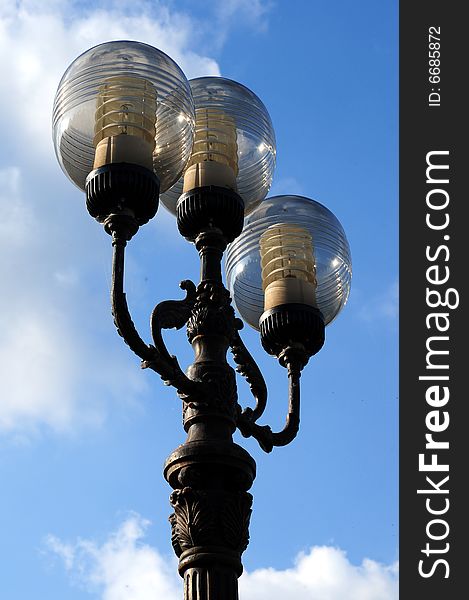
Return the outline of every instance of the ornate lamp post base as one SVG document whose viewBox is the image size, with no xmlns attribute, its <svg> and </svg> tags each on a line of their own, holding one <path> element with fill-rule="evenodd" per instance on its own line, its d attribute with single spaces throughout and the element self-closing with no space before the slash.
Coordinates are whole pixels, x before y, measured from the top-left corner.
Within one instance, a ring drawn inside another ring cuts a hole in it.
<svg viewBox="0 0 469 600">
<path fill-rule="evenodd" d="M 165 464 L 165 478 L 175 490 L 169 499 L 175 512 L 169 518 L 172 528 L 172 543 L 179 560 L 179 571 L 184 580 L 184 596 L 186 600 L 213 600 L 217 599 L 236 600 L 238 596 L 237 580 L 242 571 L 241 555 L 248 545 L 252 497 L 247 491 L 251 486 L 255 476 L 255 462 L 244 449 L 230 441 L 207 440 L 187 442 L 174 451 Z"/>
</svg>

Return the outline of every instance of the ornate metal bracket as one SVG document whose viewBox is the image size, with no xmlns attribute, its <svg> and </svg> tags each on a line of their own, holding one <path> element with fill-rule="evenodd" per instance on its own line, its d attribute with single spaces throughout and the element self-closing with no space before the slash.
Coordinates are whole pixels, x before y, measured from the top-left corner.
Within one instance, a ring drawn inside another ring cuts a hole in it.
<svg viewBox="0 0 469 600">
<path fill-rule="evenodd" d="M 200 383 L 188 378 L 180 368 L 176 356 L 170 355 L 162 337 L 162 329 L 181 329 L 190 318 L 196 301 L 196 288 L 194 283 L 189 280 L 185 280 L 180 283 L 180 288 L 186 291 L 186 297 L 181 300 L 170 300 L 159 303 L 153 311 L 150 319 L 152 337 L 155 345 L 152 359 L 143 361 L 142 368 L 150 368 L 159 373 L 165 384 L 175 387 L 179 395 L 184 396 L 189 395 L 196 397 L 202 393 L 204 386 Z"/>
<path fill-rule="evenodd" d="M 150 368 L 159 374 L 166 385 L 173 385 L 179 394 L 197 396 L 203 391 L 203 385 L 188 378 L 181 369 L 175 356 L 170 355 L 162 339 L 161 330 L 165 328 L 181 328 L 189 319 L 195 300 L 195 285 L 189 281 L 181 282 L 181 288 L 186 290 L 187 294 L 185 299 L 178 301 L 167 301 L 160 304 L 154 309 L 151 320 L 151 329 L 155 345 L 149 345 L 144 342 L 137 331 L 130 314 L 123 289 L 125 248 L 130 236 L 123 227 L 108 225 L 112 235 L 113 252 L 112 271 L 111 300 L 112 314 L 118 332 L 134 353 L 142 359 L 142 368 Z"/>
<path fill-rule="evenodd" d="M 242 375 L 246 380 L 256 401 L 255 409 L 248 408 L 244 409 L 240 415 L 240 418 L 255 423 L 262 415 L 265 409 L 267 401 L 267 389 L 264 378 L 254 359 L 245 346 L 238 332 L 242 329 L 244 325 L 240 319 L 236 319 L 236 323 L 237 331 L 231 343 L 230 347 L 234 360 L 237 365 L 236 371 Z"/>
<path fill-rule="evenodd" d="M 187 323 L 190 317 L 196 301 L 196 286 L 191 280 L 183 280 L 179 285 L 180 288 L 186 291 L 186 297 L 182 300 L 175 301 L 175 300 L 164 301 L 158 304 L 153 311 L 150 322 L 152 337 L 156 347 L 160 350 L 160 355 L 169 362 L 175 357 L 169 355 L 161 334 L 162 329 L 169 329 L 173 328 L 179 330 Z"/>
<path fill-rule="evenodd" d="M 299 430 L 300 416 L 300 387 L 299 382 L 302 368 L 307 360 L 307 356 L 301 346 L 286 348 L 279 358 L 280 363 L 287 368 L 289 381 L 289 406 L 285 426 L 280 432 L 273 432 L 269 425 L 259 425 L 255 422 L 261 417 L 266 407 L 268 391 L 264 378 L 258 366 L 237 332 L 231 344 L 231 351 L 239 373 L 245 378 L 256 401 L 255 409 L 249 408 L 243 409 L 238 403 L 238 413 L 237 426 L 244 437 L 254 437 L 265 452 L 271 452 L 274 446 L 284 446 L 291 442 L 296 436 Z M 243 323 L 237 318 L 237 327 L 238 331 L 243 328 Z"/>
<path fill-rule="evenodd" d="M 119 219 L 111 220 L 106 224 L 112 235 L 113 253 L 111 298 L 112 312 L 117 330 L 132 351 L 142 359 L 142 368 L 150 368 L 160 375 L 165 384 L 175 387 L 179 396 L 193 399 L 205 397 L 209 391 L 207 383 L 191 379 L 184 374 L 175 356 L 169 353 L 162 337 L 162 330 L 173 328 L 180 329 L 193 318 L 198 296 L 194 283 L 188 280 L 181 281 L 180 288 L 186 291 L 186 297 L 181 300 L 170 300 L 159 303 L 152 312 L 150 324 L 154 345 L 148 345 L 141 338 L 132 320 L 123 289 L 125 248 L 128 240 L 133 236 L 131 219 L 120 214 Z M 230 343 L 230 348 L 238 371 L 246 380 L 256 401 L 254 409 L 249 407 L 244 409 L 238 404 L 237 426 L 244 437 L 254 437 L 264 451 L 269 452 L 276 446 L 282 446 L 291 442 L 298 434 L 300 417 L 300 394 L 299 385 L 300 373 L 305 362 L 304 358 L 296 357 L 292 359 L 292 349 L 286 349 L 279 361 L 288 368 L 289 386 L 289 406 L 285 426 L 280 432 L 273 432 L 270 426 L 257 424 L 265 409 L 267 401 L 267 388 L 263 377 L 256 363 L 241 339 L 239 332 L 243 325 L 239 318 L 235 322 L 236 331 Z"/>
</svg>

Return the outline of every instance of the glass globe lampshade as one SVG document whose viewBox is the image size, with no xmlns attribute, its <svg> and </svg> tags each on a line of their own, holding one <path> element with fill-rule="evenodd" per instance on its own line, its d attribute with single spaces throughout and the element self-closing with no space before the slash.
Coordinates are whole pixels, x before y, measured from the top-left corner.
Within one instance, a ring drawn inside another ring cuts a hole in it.
<svg viewBox="0 0 469 600">
<path fill-rule="evenodd" d="M 265 106 L 255 94 L 244 86 L 234 81 L 220 77 L 203 77 L 189 80 L 195 105 L 196 120 L 193 152 L 187 165 L 185 175 L 170 189 L 160 197 L 160 201 L 171 213 L 176 214 L 176 207 L 180 195 L 192 187 L 200 187 L 204 185 L 215 185 L 234 189 L 244 201 L 246 214 L 253 210 L 267 194 L 272 182 L 276 153 L 275 135 L 270 117 Z"/>
<path fill-rule="evenodd" d="M 350 249 L 343 228 L 333 213 L 321 204 L 307 197 L 290 195 L 267 198 L 250 214 L 246 217 L 242 234 L 227 247 L 226 270 L 227 285 L 237 310 L 245 322 L 259 331 L 259 320 L 264 311 L 284 303 L 304 303 L 320 310 L 326 326 L 334 319 L 346 303 L 350 290 L 352 271 Z"/>
<path fill-rule="evenodd" d="M 91 48 L 77 58 L 64 73 L 55 96 L 53 112 L 53 140 L 57 157 L 63 171 L 79 188 L 84 189 L 86 177 L 94 169 L 113 162 L 132 163 L 152 169 L 160 181 L 160 190 L 166 190 L 178 180 L 191 154 L 194 128 L 194 107 L 188 81 L 178 65 L 168 56 L 152 46 L 134 41 L 111 41 Z"/>
</svg>

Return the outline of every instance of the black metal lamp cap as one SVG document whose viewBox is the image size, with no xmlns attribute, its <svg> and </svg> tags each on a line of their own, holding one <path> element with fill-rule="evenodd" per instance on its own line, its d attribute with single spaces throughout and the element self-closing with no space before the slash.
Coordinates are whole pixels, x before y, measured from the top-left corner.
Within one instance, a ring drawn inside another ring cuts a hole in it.
<svg viewBox="0 0 469 600">
<path fill-rule="evenodd" d="M 294 303 L 287 303 L 275 307 L 264 312 L 259 320 L 261 338 L 261 342 L 266 352 L 278 358 L 286 348 L 300 344 L 304 347 L 305 353 L 309 357 L 317 353 L 323 346 L 325 339 L 325 326 L 323 316 L 319 309 L 306 304 Z"/>
<path fill-rule="evenodd" d="M 221 230 L 228 243 L 240 235 L 244 222 L 244 200 L 233 190 L 217 186 L 205 186 L 196 188 L 182 194 L 177 202 L 177 223 L 180 232 L 187 240 L 194 241 L 199 234 L 206 229 L 215 227 Z"/>
<path fill-rule="evenodd" d="M 100 222 L 104 222 L 111 214 L 117 214 L 131 211 L 138 225 L 143 225 L 155 216 L 158 208 L 160 183 L 158 178 L 153 171 L 139 165 L 127 163 L 111 163 L 98 168 L 90 172 L 86 179 L 86 203 L 89 214 Z"/>
</svg>

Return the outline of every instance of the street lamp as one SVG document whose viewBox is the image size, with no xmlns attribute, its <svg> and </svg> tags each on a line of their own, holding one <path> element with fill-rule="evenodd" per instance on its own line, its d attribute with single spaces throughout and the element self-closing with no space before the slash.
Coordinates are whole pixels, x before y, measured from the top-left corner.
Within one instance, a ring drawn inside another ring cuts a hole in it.
<svg viewBox="0 0 469 600">
<path fill-rule="evenodd" d="M 112 237 L 113 251 L 111 305 L 118 332 L 141 359 L 143 368 L 154 369 L 167 385 L 174 386 L 183 404 L 183 417 L 187 440 L 168 457 L 163 472 L 173 491 L 170 499 L 174 512 L 170 517 L 173 547 L 179 559 L 179 571 L 184 580 L 185 600 L 234 600 L 238 598 L 237 580 L 242 571 L 241 555 L 248 545 L 252 496 L 248 493 L 257 472 L 253 458 L 231 439 L 237 427 L 245 437 L 253 436 L 266 452 L 292 441 L 299 429 L 299 382 L 301 370 L 324 343 L 324 327 L 338 314 L 348 298 L 351 276 L 350 252 L 343 228 L 331 212 L 319 203 L 301 196 L 280 196 L 264 199 L 271 184 L 275 160 L 275 137 L 268 112 L 255 94 L 240 84 L 223 78 L 206 77 L 188 81 L 171 58 L 151 46 L 131 41 L 115 41 L 98 45 L 78 57 L 64 74 L 56 94 L 53 120 L 54 142 L 59 164 L 71 180 L 86 192 L 87 209 Z M 141 226 L 156 214 L 159 200 L 176 215 L 179 231 L 200 252 L 201 280 L 197 286 L 187 279 L 180 284 L 187 294 L 183 300 L 159 302 L 151 316 L 152 345 L 143 341 L 132 322 L 123 290 L 125 246 Z M 244 322 L 235 316 L 232 299 L 244 320 L 259 331 L 263 347 L 289 371 L 289 408 L 284 430 L 277 432 L 257 423 L 267 403 L 267 388 L 261 372 L 239 336 Z M 163 341 L 161 330 L 185 326 L 196 358 L 185 374 Z M 225 358 L 230 349 L 239 372 L 248 382 L 257 405 L 243 410 L 238 402 L 235 373 Z M 227 267 L 228 290 L 223 286 L 221 261 L 228 244 Z"/>
</svg>

